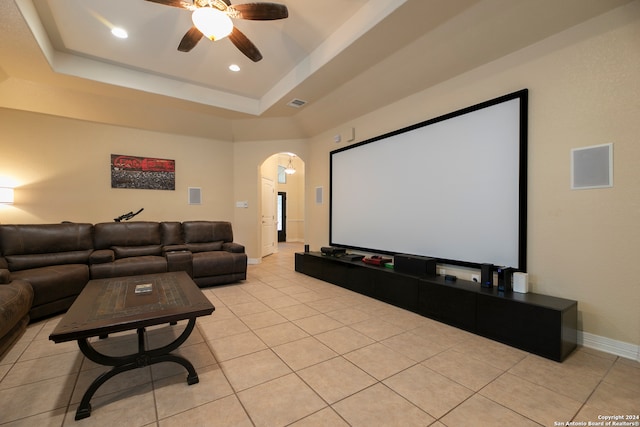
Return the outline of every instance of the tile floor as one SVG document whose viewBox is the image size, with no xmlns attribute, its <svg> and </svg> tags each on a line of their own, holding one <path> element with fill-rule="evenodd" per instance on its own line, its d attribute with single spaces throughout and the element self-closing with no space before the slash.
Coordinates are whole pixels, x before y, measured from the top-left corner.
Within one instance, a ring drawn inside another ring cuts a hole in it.
<svg viewBox="0 0 640 427">
<path fill-rule="evenodd" d="M 179 351 L 195 365 L 201 382 L 188 387 L 184 369 L 177 364 L 163 363 L 116 376 L 104 384 L 92 399 L 92 417 L 75 422 L 74 413 L 88 384 L 105 369 L 84 358 L 74 342 L 55 344 L 47 339 L 60 316 L 32 324 L 16 345 L 0 359 L 0 426 L 329 426 L 549 426 L 570 421 L 598 422 L 600 416 L 640 414 L 640 363 L 580 347 L 562 365 L 479 337 L 295 272 L 293 255 L 301 245 L 284 244 L 279 253 L 265 258 L 260 265 L 249 265 L 248 281 L 237 284 L 208 288 L 204 291 L 216 307 L 214 315 L 198 319 L 197 328 Z M 128 333 L 110 337 L 96 344 L 115 355 L 136 346 L 135 335 Z M 148 341 L 156 346 L 178 333 L 184 324 L 148 330 Z"/>
</svg>

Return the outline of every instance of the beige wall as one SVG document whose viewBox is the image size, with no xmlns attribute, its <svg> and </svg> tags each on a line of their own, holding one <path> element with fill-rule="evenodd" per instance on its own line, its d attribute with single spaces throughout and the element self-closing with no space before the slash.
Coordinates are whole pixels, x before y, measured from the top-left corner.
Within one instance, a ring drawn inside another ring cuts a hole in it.
<svg viewBox="0 0 640 427">
<path fill-rule="evenodd" d="M 342 146 L 333 143 L 333 135 L 355 127 L 356 142 L 523 88 L 530 88 L 528 266 L 534 291 L 578 300 L 580 326 L 586 333 L 640 346 L 640 274 L 635 265 L 640 245 L 640 119 L 640 78 L 640 3 L 636 2 L 499 60 L 307 140 L 227 142 L 135 130 L 0 108 L 0 180 L 4 175 L 18 180 L 14 206 L 0 206 L 0 223 L 40 223 L 66 220 L 91 222 L 110 221 L 117 215 L 143 207 L 145 211 L 136 219 L 151 220 L 223 219 L 233 221 L 235 240 L 245 245 L 251 262 L 260 261 L 260 165 L 273 154 L 293 151 L 304 163 L 305 180 L 304 239 L 315 250 L 328 243 L 329 151 Z M 176 159 L 176 191 L 110 189 L 109 160 L 112 153 Z M 614 142 L 614 187 L 609 189 L 570 191 L 570 152 L 571 148 Z M 202 187 L 202 206 L 187 205 L 188 186 Z M 315 187 L 324 187 L 324 204 L 315 202 Z M 247 208 L 236 208 L 237 201 L 247 201 Z"/>
<path fill-rule="evenodd" d="M 356 128 L 356 142 L 524 88 L 529 88 L 528 268 L 533 291 L 578 300 L 579 322 L 585 332 L 636 345 L 640 344 L 640 270 L 636 267 L 640 253 L 640 24 L 640 6 L 636 2 L 523 50 L 340 126 Z M 571 191 L 570 186 L 570 149 L 606 143 L 614 143 L 614 188 Z M 333 129 L 310 140 L 310 162 L 307 175 L 307 194 L 311 195 L 317 186 L 328 188 L 328 152 L 337 148 L 331 136 L 341 129 Z M 308 196 L 307 201 L 307 222 L 311 225 L 307 239 L 313 251 L 328 243 L 328 204 L 318 205 Z"/>
<path fill-rule="evenodd" d="M 233 220 L 233 165 L 230 160 L 233 155 L 233 143 L 151 132 L 5 109 L 0 109 L 0 177 L 5 176 L 16 180 L 15 203 L 11 206 L 0 206 L 0 223 L 53 223 L 66 220 L 92 223 L 108 221 L 124 213 L 144 208 L 135 220 L 183 220 L 198 219 Z M 175 191 L 127 189 L 112 189 L 110 178 L 110 154 L 120 154 L 174 159 L 176 168 Z M 188 205 L 188 187 L 202 187 L 202 205 Z"/>
</svg>

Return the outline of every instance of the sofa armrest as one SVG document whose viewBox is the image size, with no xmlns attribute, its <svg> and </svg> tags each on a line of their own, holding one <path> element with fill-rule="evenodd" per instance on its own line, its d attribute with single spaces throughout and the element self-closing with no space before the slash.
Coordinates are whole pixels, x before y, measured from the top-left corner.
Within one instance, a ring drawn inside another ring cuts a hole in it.
<svg viewBox="0 0 640 427">
<path fill-rule="evenodd" d="M 99 249 L 101 250 L 96 250 L 91 253 L 89 259 L 90 264 L 100 264 L 113 262 L 115 259 L 115 255 L 113 250 L 109 249 Z"/>
<path fill-rule="evenodd" d="M 6 284 L 10 283 L 10 273 L 8 269 L 1 268 L 0 271 L 0 284 Z"/>
<path fill-rule="evenodd" d="M 246 248 L 242 245 L 234 242 L 225 242 L 227 243 L 223 243 L 223 245 L 222 249 L 225 251 L 233 253 L 244 253 Z"/>
</svg>

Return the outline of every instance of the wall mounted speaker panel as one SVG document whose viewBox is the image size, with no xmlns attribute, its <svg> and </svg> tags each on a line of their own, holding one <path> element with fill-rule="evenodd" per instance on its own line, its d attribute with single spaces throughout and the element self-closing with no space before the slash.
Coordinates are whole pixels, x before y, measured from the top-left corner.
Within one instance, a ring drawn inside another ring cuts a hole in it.
<svg viewBox="0 0 640 427">
<path fill-rule="evenodd" d="M 195 187 L 189 187 L 188 190 L 188 203 L 191 205 L 197 205 L 201 204 L 201 188 Z"/>
<path fill-rule="evenodd" d="M 323 187 L 316 187 L 315 190 L 315 196 L 316 204 L 323 204 Z"/>
<path fill-rule="evenodd" d="M 571 150 L 571 162 L 572 176 L 571 189 L 581 189 L 604 188 L 613 186 L 613 144 L 599 145 L 574 149 Z"/>
</svg>

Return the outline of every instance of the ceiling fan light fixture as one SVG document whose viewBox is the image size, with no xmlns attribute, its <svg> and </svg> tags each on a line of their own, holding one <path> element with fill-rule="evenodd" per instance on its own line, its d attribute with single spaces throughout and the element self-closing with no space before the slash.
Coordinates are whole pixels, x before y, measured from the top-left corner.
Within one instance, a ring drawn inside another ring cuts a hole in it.
<svg viewBox="0 0 640 427">
<path fill-rule="evenodd" d="M 228 36 L 233 31 L 233 23 L 227 14 L 214 8 L 208 7 L 202 7 L 195 10 L 192 15 L 192 20 L 194 25 L 206 37 L 213 41 L 221 39 Z"/>
</svg>

